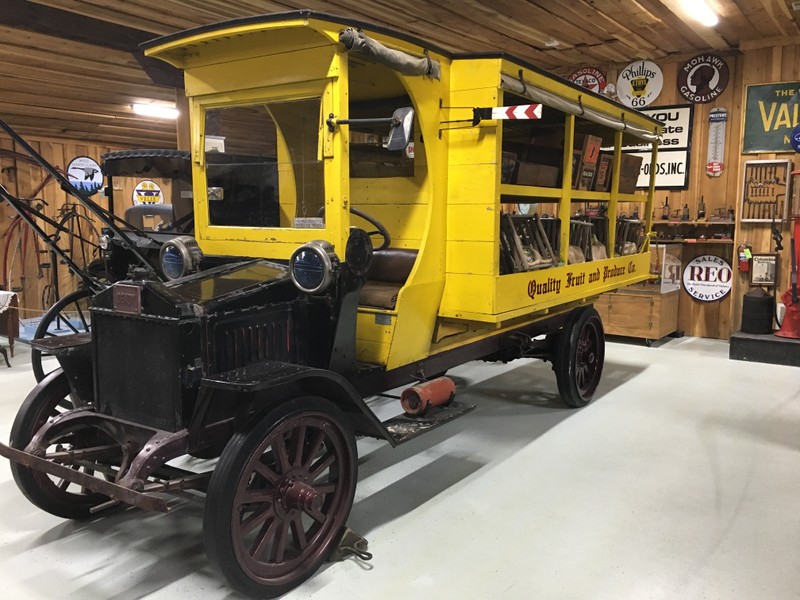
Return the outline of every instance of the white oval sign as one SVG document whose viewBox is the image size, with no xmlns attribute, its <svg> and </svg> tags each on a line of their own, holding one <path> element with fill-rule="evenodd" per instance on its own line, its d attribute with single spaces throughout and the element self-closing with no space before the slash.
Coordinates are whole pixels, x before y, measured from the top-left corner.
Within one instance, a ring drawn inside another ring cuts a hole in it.
<svg viewBox="0 0 800 600">
<path fill-rule="evenodd" d="M 732 286 L 733 272 L 729 263 L 721 257 L 712 255 L 702 255 L 695 258 L 688 263 L 683 272 L 683 285 L 688 294 L 701 301 L 709 302 L 721 300 L 730 292 Z"/>
<path fill-rule="evenodd" d="M 149 180 L 139 181 L 133 192 L 133 202 L 135 205 L 146 204 L 163 204 L 164 200 L 163 194 L 161 188 L 154 182 Z"/>
<path fill-rule="evenodd" d="M 663 87 L 663 74 L 660 68 L 653 62 L 644 60 L 639 60 L 628 65 L 621 71 L 617 81 L 617 94 L 619 99 L 623 104 L 635 108 L 641 108 L 650 104 L 657 98 Z"/>
</svg>

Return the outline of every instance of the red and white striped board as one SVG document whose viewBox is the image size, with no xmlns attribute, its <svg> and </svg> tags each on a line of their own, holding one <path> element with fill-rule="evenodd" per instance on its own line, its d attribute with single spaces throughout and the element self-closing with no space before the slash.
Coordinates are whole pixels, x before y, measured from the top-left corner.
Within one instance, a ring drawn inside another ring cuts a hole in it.
<svg viewBox="0 0 800 600">
<path fill-rule="evenodd" d="M 521 105 L 501 107 L 492 107 L 491 119 L 540 119 L 542 114 L 542 104 L 530 104 L 528 105 Z"/>
</svg>

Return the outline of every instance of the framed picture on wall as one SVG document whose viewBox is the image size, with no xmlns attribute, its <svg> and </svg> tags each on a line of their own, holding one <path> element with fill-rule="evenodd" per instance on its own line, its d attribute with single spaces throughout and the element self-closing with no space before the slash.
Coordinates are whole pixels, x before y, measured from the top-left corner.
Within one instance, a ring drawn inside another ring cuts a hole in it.
<svg viewBox="0 0 800 600">
<path fill-rule="evenodd" d="M 778 271 L 777 268 L 778 254 L 753 254 L 750 272 L 750 284 L 754 286 L 774 287 L 777 283 L 776 279 Z"/>
</svg>

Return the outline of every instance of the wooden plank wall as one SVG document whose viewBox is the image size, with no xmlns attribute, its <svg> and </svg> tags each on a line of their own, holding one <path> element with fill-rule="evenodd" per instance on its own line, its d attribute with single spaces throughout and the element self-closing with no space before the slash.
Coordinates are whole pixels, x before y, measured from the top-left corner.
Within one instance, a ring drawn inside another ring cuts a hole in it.
<svg viewBox="0 0 800 600">
<path fill-rule="evenodd" d="M 0 269 L 8 254 L 8 287 L 18 292 L 21 319 L 38 317 L 52 304 L 54 291 L 52 287 L 53 279 L 51 268 L 52 258 L 49 252 L 38 252 L 44 245 L 34 241 L 33 231 L 27 237 L 23 234 L 21 243 L 14 229 L 10 231 L 16 212 L 4 202 L 0 210 Z M 45 159 L 60 169 L 64 169 L 73 158 L 79 156 L 88 156 L 99 162 L 102 154 L 119 148 L 60 140 L 32 139 L 26 139 Z M 47 176 L 38 166 L 8 159 L 0 159 L 0 183 L 17 197 L 28 198 Z M 36 197 L 46 203 L 42 211 L 51 219 L 58 220 L 69 198 L 54 182 L 50 182 Z M 63 264 L 57 264 L 60 298 L 77 288 L 77 280 Z M 0 148 L 19 151 L 10 138 L 0 136 Z M 26 238 L 24 273 L 21 265 L 22 245 Z M 99 203 L 107 208 L 107 202 L 101 199 Z M 9 251 L 4 250 L 10 237 Z M 46 230 L 52 234 L 53 228 L 48 226 Z M 92 199 L 99 200 L 99 194 Z"/>
<path fill-rule="evenodd" d="M 789 81 L 800 81 L 800 44 L 787 44 L 773 47 L 745 49 L 743 56 L 743 83 L 748 84 L 756 84 Z M 737 226 L 735 245 L 747 242 L 753 247 L 753 252 L 774 252 L 774 247 L 769 224 L 763 223 L 744 223 Z M 790 222 L 784 222 L 781 229 L 784 249 L 779 255 L 779 267 L 778 296 L 790 286 L 791 257 L 790 252 Z M 739 274 L 735 285 L 731 320 L 734 332 L 740 329 L 743 295 L 751 289 L 746 274 Z M 800 168 L 800 157 L 793 153 L 782 154 L 749 154 L 740 156 L 739 168 L 743 169 L 745 160 L 769 159 L 791 160 L 795 169 Z M 737 181 L 738 185 L 737 198 L 741 195 L 741 170 Z M 741 127 L 736 132 L 741 149 Z M 744 99 L 744 87 L 741 91 L 743 105 Z"/>
<path fill-rule="evenodd" d="M 688 205 L 692 219 L 696 218 L 699 201 L 703 197 L 708 216 L 718 208 L 735 208 L 735 232 L 733 244 L 684 245 L 683 264 L 700 254 L 714 254 L 726 257 L 734 269 L 734 282 L 731 294 L 720 302 L 700 302 L 681 292 L 678 326 L 688 335 L 727 339 L 731 333 L 739 330 L 741 319 L 742 296 L 750 290 L 748 275 L 738 271 L 735 251 L 740 243 L 749 242 L 755 252 L 771 252 L 774 248 L 769 223 L 741 223 L 739 211 L 742 171 L 745 161 L 763 159 L 792 159 L 796 168 L 800 167 L 800 161 L 791 154 L 741 154 L 744 98 L 746 85 L 784 81 L 800 81 L 800 44 L 787 44 L 760 48 L 745 48 L 740 52 L 721 53 L 729 67 L 730 79 L 727 89 L 715 102 L 695 105 L 691 145 L 691 161 L 688 190 L 655 191 L 656 224 L 660 215 L 659 209 L 668 197 L 671 210 Z M 708 116 L 711 109 L 718 106 L 729 109 L 726 127 L 725 170 L 719 178 L 705 175 L 708 139 Z M 676 88 L 677 71 L 690 56 L 671 62 L 659 62 L 664 76 L 664 87 L 655 104 L 659 106 L 687 104 Z M 778 288 L 781 292 L 788 287 L 790 263 L 789 246 L 790 232 L 788 223 L 783 223 L 784 249 L 779 258 L 780 279 Z M 620 68 L 608 68 L 608 81 L 615 82 Z"/>
</svg>

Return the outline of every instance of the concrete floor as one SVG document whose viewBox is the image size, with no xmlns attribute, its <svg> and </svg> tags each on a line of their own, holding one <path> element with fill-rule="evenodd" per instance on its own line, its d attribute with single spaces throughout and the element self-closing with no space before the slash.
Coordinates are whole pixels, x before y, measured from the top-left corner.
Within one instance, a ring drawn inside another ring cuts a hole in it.
<svg viewBox="0 0 800 600">
<path fill-rule="evenodd" d="M 286 598 L 343 599 L 539 598 L 544 599 L 800 599 L 800 369 L 728 360 L 728 344 L 720 341 L 684 337 L 648 348 L 630 343 L 609 342 L 603 380 L 595 401 L 583 410 L 564 410 L 557 401 L 554 376 L 547 364 L 523 360 L 504 365 L 472 363 L 451 371 L 458 385 L 460 399 L 479 403 L 477 411 L 394 450 L 380 442 L 360 441 L 360 479 L 349 525 L 369 540 L 373 562 L 346 561 L 327 566 Z M 202 501 L 194 496 L 178 499 L 169 514 L 157 516 L 132 509 L 90 522 L 66 522 L 35 509 L 18 492 L 6 466 L 0 467 L 0 592 L 7 599 L 200 599 L 237 598 L 208 568 L 201 540 Z M 24 346 L 20 346 L 11 369 L 0 368 L 0 438 L 6 441 L 17 408 L 33 383 Z"/>
</svg>

